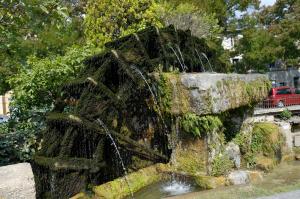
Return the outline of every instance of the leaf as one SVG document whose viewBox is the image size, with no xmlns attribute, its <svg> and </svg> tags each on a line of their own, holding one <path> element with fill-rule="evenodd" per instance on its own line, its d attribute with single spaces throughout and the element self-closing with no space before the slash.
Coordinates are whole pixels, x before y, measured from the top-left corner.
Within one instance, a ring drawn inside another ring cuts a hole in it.
<svg viewBox="0 0 300 199">
<path fill-rule="evenodd" d="M 40 8 L 47 14 L 49 14 L 49 12 L 47 8 L 45 6 L 41 5 L 40 4 Z"/>
</svg>

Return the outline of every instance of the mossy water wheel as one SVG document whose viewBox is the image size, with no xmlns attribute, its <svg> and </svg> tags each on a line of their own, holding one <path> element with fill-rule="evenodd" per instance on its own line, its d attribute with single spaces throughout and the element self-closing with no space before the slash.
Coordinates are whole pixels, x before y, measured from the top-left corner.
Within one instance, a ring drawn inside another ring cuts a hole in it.
<svg viewBox="0 0 300 199">
<path fill-rule="evenodd" d="M 155 94 L 157 90 L 155 79 L 151 74 L 161 72 L 170 72 L 175 70 L 181 72 L 200 72 L 204 70 L 206 61 L 198 56 L 197 52 L 205 53 L 212 62 L 216 61 L 214 53 L 210 51 L 204 40 L 191 36 L 190 32 L 178 30 L 171 26 L 163 29 L 152 27 L 112 42 L 106 44 L 107 52 L 88 58 L 85 62 L 86 67 L 77 80 L 63 84 L 63 98 L 57 101 L 54 110 L 47 116 L 47 129 L 44 133 L 41 151 L 35 156 L 33 164 L 36 180 L 38 198 L 67 198 L 86 188 L 91 184 L 101 184 L 125 174 L 106 131 L 96 121 L 100 119 L 108 128 L 117 145 L 125 165 L 130 172 L 157 162 L 168 162 L 171 150 L 168 146 L 168 134 L 171 130 L 171 123 L 162 121 L 162 116 L 158 114 Z"/>
</svg>

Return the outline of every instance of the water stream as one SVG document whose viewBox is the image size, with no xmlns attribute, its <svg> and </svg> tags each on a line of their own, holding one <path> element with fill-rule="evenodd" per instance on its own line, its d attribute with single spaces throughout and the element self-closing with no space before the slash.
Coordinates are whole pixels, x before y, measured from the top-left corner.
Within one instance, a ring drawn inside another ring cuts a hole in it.
<svg viewBox="0 0 300 199">
<path fill-rule="evenodd" d="M 149 83 L 146 78 L 143 74 L 138 68 L 133 65 L 130 65 L 131 69 L 133 70 L 140 75 L 140 76 L 146 84 L 151 95 L 153 99 L 155 105 L 158 111 L 159 116 L 164 126 L 164 127 L 166 131 L 167 127 L 161 111 L 160 108 L 160 107 L 156 98 L 156 96 L 153 91 Z"/>
<path fill-rule="evenodd" d="M 188 69 L 186 65 L 185 66 L 184 58 L 181 51 L 180 47 L 176 44 L 177 45 L 175 45 L 179 53 L 179 54 L 181 57 L 182 62 L 185 69 L 186 71 Z"/>
<path fill-rule="evenodd" d="M 111 142 L 115 149 L 118 157 L 120 161 L 122 167 L 125 175 L 124 174 L 124 178 L 125 180 L 131 195 L 131 197 L 132 199 L 134 198 L 133 195 L 129 181 L 127 177 L 128 174 L 124 164 L 124 162 L 119 151 L 115 141 L 114 140 L 107 127 L 103 122 L 102 120 L 98 119 L 97 120 L 98 124 L 102 127 L 107 135 L 111 141 Z"/>
<path fill-rule="evenodd" d="M 202 52 L 201 54 L 205 57 L 208 62 L 208 63 L 210 67 L 212 73 L 213 71 L 213 69 L 211 64 L 206 54 Z"/>
<path fill-rule="evenodd" d="M 173 51 L 173 52 L 177 58 L 178 61 L 184 73 L 185 69 L 184 64 L 182 63 L 179 57 L 174 48 L 170 45 L 167 46 Z"/>
<path fill-rule="evenodd" d="M 205 68 L 203 64 L 202 60 L 199 53 L 197 49 L 195 49 L 195 51 L 199 60 L 203 70 L 203 72 L 205 72 Z"/>
</svg>

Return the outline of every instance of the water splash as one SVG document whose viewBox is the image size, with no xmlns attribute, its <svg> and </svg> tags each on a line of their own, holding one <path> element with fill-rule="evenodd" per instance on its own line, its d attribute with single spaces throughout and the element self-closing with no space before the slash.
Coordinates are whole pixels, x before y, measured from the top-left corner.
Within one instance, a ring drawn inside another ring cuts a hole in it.
<svg viewBox="0 0 300 199">
<path fill-rule="evenodd" d="M 199 53 L 197 49 L 195 49 L 195 51 L 201 64 L 203 71 L 204 72 L 205 72 L 205 68 L 203 64 L 202 60 Z"/>
<path fill-rule="evenodd" d="M 183 182 L 174 180 L 170 182 L 163 186 L 162 186 L 161 190 L 171 195 L 178 195 L 190 192 L 192 187 L 191 186 L 190 184 Z"/>
<path fill-rule="evenodd" d="M 125 175 L 124 178 L 125 180 L 131 195 L 132 199 L 134 198 L 133 195 L 129 181 L 127 177 L 128 174 L 124 164 L 124 162 L 119 151 L 115 141 L 114 140 L 107 127 L 103 122 L 102 120 L 98 119 L 97 120 L 98 124 L 102 127 L 107 135 L 111 141 L 111 142 L 115 149 L 118 157 L 120 161 L 122 167 Z"/>
<path fill-rule="evenodd" d="M 206 54 L 202 52 L 201 54 L 205 57 L 208 62 L 208 63 L 210 67 L 212 73 L 213 71 L 213 69 L 211 64 Z"/>
<path fill-rule="evenodd" d="M 173 52 L 177 58 L 178 61 L 183 71 L 184 73 L 185 71 L 185 67 L 183 63 L 181 61 L 179 57 L 174 48 L 170 45 L 167 46 L 173 51 Z"/>
</svg>

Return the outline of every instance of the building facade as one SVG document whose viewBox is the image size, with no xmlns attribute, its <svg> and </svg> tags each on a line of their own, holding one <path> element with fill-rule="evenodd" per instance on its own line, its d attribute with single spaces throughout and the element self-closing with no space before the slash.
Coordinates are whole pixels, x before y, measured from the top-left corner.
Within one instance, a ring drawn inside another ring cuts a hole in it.
<svg viewBox="0 0 300 199">
<path fill-rule="evenodd" d="M 300 73 L 299 69 L 293 68 L 289 68 L 291 69 L 273 70 L 272 70 L 267 73 L 270 81 L 272 82 L 272 86 L 274 87 L 283 86 L 287 86 L 296 88 L 300 88 Z"/>
<path fill-rule="evenodd" d="M 6 93 L 5 95 L 1 95 L 0 98 L 0 115 L 9 115 L 9 106 L 11 99 L 11 92 Z"/>
</svg>

